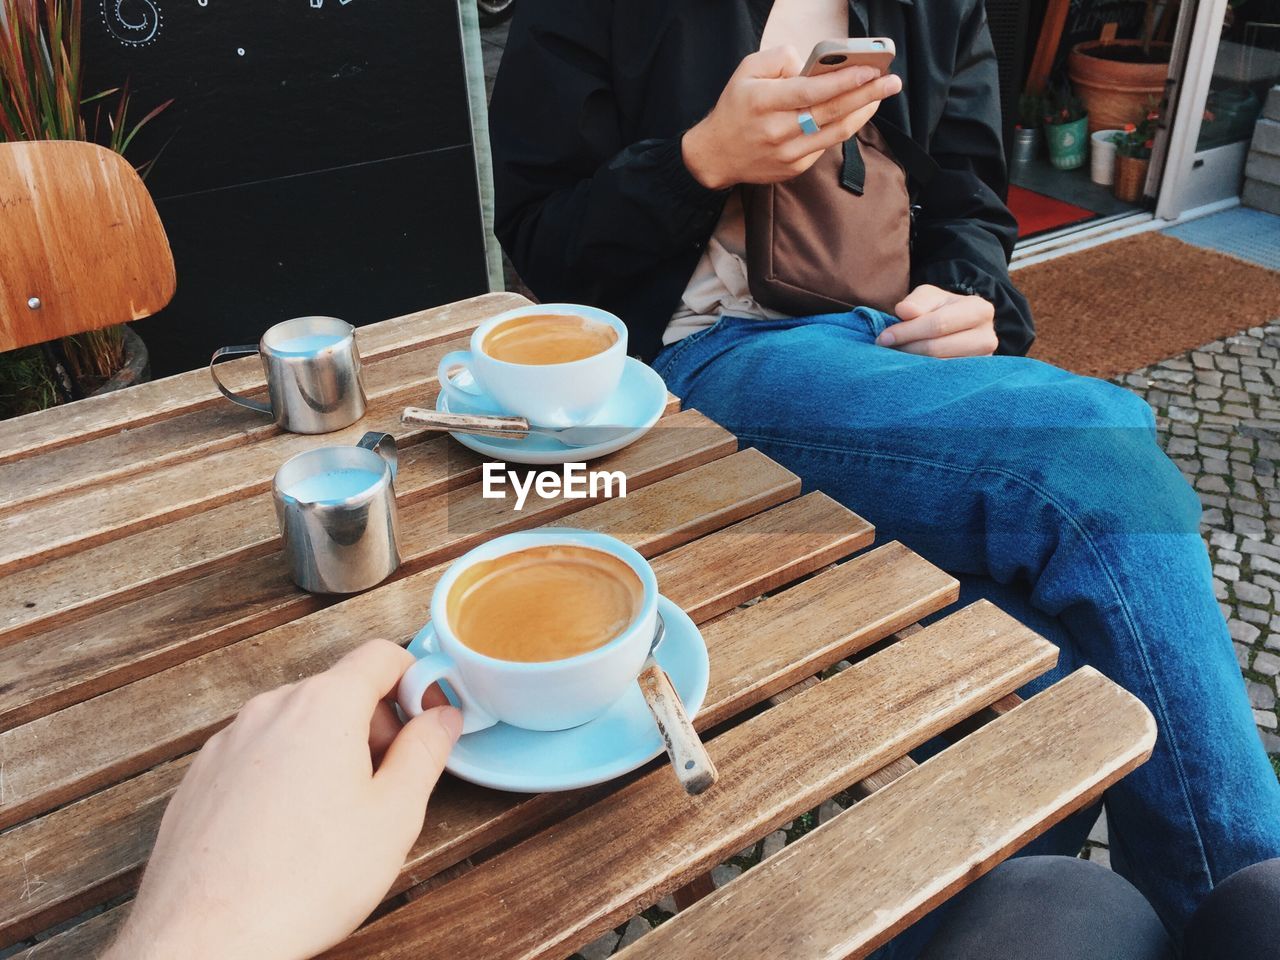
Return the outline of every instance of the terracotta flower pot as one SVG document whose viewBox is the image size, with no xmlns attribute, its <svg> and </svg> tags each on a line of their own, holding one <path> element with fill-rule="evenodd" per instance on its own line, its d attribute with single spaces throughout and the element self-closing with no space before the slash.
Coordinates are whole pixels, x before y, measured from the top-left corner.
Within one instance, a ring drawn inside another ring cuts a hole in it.
<svg viewBox="0 0 1280 960">
<path fill-rule="evenodd" d="M 1155 42 L 1150 45 L 1151 57 L 1146 59 L 1141 40 L 1117 40 L 1113 41 L 1092 41 L 1075 45 L 1068 58 L 1068 74 L 1074 89 L 1084 103 L 1089 117 L 1089 133 L 1108 128 L 1120 128 L 1146 115 L 1150 98 L 1160 100 L 1168 74 L 1172 44 Z"/>
<path fill-rule="evenodd" d="M 1142 198 L 1150 162 L 1149 158 L 1141 158 L 1119 155 L 1116 159 L 1115 176 L 1113 190 L 1115 197 L 1123 202 L 1138 203 Z"/>
</svg>

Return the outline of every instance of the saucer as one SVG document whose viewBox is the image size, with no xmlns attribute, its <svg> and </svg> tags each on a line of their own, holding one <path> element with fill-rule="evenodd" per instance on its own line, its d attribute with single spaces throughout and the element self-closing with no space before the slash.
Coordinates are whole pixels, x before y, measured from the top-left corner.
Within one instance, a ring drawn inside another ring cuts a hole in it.
<svg viewBox="0 0 1280 960">
<path fill-rule="evenodd" d="M 574 729 L 550 732 L 532 731 L 501 724 L 460 737 L 445 768 L 456 776 L 479 785 L 505 791 L 529 793 L 569 790 L 605 782 L 630 772 L 665 752 L 664 743 L 638 684 L 633 684 L 625 695 L 600 717 Z M 667 673 L 691 718 L 696 715 L 706 695 L 709 673 L 707 650 L 698 628 L 676 604 L 660 595 L 658 607 L 666 626 L 666 635 L 654 656 Z M 422 656 L 424 632 L 420 632 L 407 647 L 416 656 Z"/>
<path fill-rule="evenodd" d="M 657 422 L 666 406 L 667 390 L 661 377 L 647 365 L 628 356 L 618 389 L 591 423 L 595 425 L 634 427 L 631 431 L 612 437 L 605 442 L 583 446 L 568 446 L 551 437 L 531 435 L 524 439 L 484 436 L 450 431 L 451 435 L 464 446 L 489 459 L 535 465 L 547 465 L 587 461 L 615 452 L 638 440 Z M 487 414 L 504 413 L 487 396 L 477 397 L 476 401 L 454 408 L 442 390 L 437 397 L 436 410 L 440 412 Z"/>
</svg>

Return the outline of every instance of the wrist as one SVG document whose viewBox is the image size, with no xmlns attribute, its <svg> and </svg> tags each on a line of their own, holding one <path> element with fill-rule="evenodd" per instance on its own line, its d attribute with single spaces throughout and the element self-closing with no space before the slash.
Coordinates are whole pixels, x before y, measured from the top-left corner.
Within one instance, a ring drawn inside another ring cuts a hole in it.
<svg viewBox="0 0 1280 960">
<path fill-rule="evenodd" d="M 706 135 L 706 120 L 704 119 L 684 133 L 681 139 L 681 154 L 684 164 L 690 175 L 704 187 L 711 190 L 723 190 L 733 185 L 733 181 L 717 168 L 715 161 L 715 151 L 709 148 Z"/>
</svg>

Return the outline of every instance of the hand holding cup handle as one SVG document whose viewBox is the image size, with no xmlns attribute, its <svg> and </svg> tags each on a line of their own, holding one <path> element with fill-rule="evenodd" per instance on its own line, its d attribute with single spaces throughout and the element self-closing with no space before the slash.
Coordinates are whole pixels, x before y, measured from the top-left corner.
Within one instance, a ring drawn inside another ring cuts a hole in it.
<svg viewBox="0 0 1280 960">
<path fill-rule="evenodd" d="M 462 731 L 463 735 L 486 729 L 498 723 L 497 719 L 478 706 L 461 679 L 456 664 L 448 655 L 440 652 L 431 652 L 417 660 L 403 675 L 397 690 L 397 702 L 408 720 L 424 712 L 423 697 L 431 686 L 442 680 L 448 682 L 456 695 L 463 719 Z"/>
</svg>

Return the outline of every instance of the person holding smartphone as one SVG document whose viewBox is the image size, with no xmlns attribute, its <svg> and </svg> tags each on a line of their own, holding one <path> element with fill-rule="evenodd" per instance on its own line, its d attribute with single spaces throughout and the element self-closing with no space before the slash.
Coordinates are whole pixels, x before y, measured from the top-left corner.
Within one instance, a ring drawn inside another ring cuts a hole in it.
<svg viewBox="0 0 1280 960">
<path fill-rule="evenodd" d="M 1156 444 L 1151 410 L 1129 391 L 1024 358 L 1034 336 L 1029 308 L 1007 273 L 1017 226 L 1006 208 L 996 61 L 981 1 L 870 0 L 527 0 L 516 13 L 491 103 L 497 234 L 523 280 L 541 300 L 588 302 L 624 318 L 633 347 L 682 399 L 876 524 L 880 542 L 898 539 L 961 579 L 964 600 L 985 596 L 1058 643 L 1060 667 L 1028 691 L 1089 663 L 1139 696 L 1155 716 L 1160 736 L 1151 759 L 1106 794 L 1113 863 L 1139 887 L 1176 938 L 1213 886 L 1243 867 L 1280 855 L 1280 785 L 1261 747 L 1199 535 L 1199 499 Z M 845 306 L 827 311 L 778 306 L 776 277 L 752 264 L 766 234 L 797 226 L 819 240 L 803 248 L 774 243 L 768 269 L 807 275 L 821 261 L 830 288 L 804 292 Z M 805 77 L 806 56 L 817 44 L 847 37 L 883 37 L 897 50 L 890 73 L 860 64 Z M 790 215 L 759 219 L 761 189 L 790 200 Z M 873 188 L 873 163 L 886 155 L 904 170 L 896 187 L 891 176 Z M 1058 852 L 1077 852 L 1082 832 L 1057 834 Z M 793 204 L 815 182 L 821 199 Z M 902 205 L 894 217 L 881 216 L 890 199 Z M 869 216 L 851 212 L 857 195 Z"/>
</svg>

